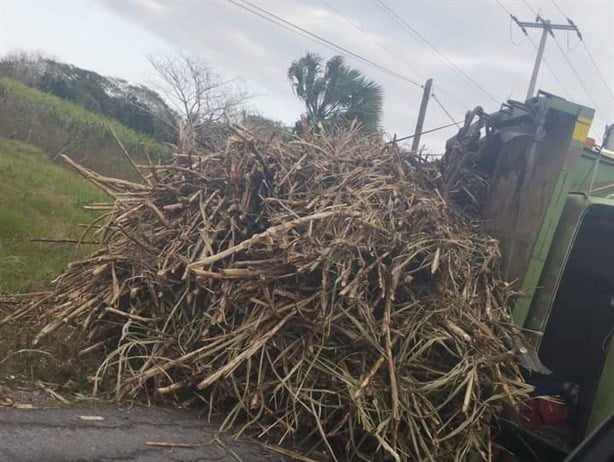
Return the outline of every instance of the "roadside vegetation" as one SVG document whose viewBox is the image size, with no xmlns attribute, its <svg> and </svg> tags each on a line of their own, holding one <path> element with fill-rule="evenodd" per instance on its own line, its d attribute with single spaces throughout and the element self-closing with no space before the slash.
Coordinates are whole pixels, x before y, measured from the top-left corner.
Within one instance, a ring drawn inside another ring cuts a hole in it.
<svg viewBox="0 0 614 462">
<path fill-rule="evenodd" d="M 54 277 L 65 268 L 68 262 L 88 251 L 88 246 L 77 247 L 73 244 L 66 244 L 31 242 L 29 238 L 78 238 L 81 231 L 78 223 L 89 223 L 95 216 L 81 207 L 88 203 L 104 200 L 105 196 L 77 174 L 51 162 L 39 149 L 14 140 L 0 139 L 0 234 L 0 293 L 12 293 L 44 289 Z"/>
<path fill-rule="evenodd" d="M 0 61 L 0 74 L 19 81 L 27 86 L 59 97 L 81 106 L 87 110 L 97 114 L 115 119 L 123 125 L 139 132 L 147 134 L 158 140 L 170 142 L 174 141 L 174 123 L 167 124 L 175 119 L 173 112 L 156 91 L 144 85 L 135 85 L 119 78 L 103 76 L 95 72 L 69 64 L 56 61 L 39 53 L 18 51 L 7 54 Z"/>
<path fill-rule="evenodd" d="M 114 120 L 91 112 L 78 105 L 53 95 L 36 90 L 8 77 L 0 76 L 0 136 L 20 140 L 36 146 L 52 157 L 61 152 L 68 154 L 84 165 L 106 175 L 124 178 L 135 178 L 136 174 L 125 157 L 113 135 L 112 129 L 130 154 L 138 161 L 146 161 L 146 150 L 154 161 L 162 160 L 170 154 L 167 146 L 142 133 L 127 128 Z"/>
</svg>

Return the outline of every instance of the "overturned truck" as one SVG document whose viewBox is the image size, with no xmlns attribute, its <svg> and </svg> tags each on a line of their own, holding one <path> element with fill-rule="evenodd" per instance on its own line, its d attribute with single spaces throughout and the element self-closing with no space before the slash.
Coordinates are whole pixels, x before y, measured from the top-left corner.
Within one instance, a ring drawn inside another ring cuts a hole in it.
<svg viewBox="0 0 614 462">
<path fill-rule="evenodd" d="M 475 167 L 487 171 L 490 183 L 482 214 L 489 232 L 500 241 L 504 274 L 521 292 L 513 307 L 513 322 L 522 329 L 535 358 L 539 357 L 540 364 L 528 365 L 527 381 L 535 386 L 534 396 L 547 395 L 558 397 L 558 402 L 534 399 L 525 404 L 523 423 L 502 429 L 502 436 L 524 460 L 562 460 L 594 431 L 609 444 L 608 448 L 594 454 L 597 443 L 583 445 L 572 457 L 576 460 L 607 460 L 614 455 L 613 415 L 614 409 L 614 245 L 614 153 L 603 148 L 598 149 L 587 136 L 593 114 L 592 110 L 543 92 L 525 103 L 509 102 L 484 122 L 487 129 L 475 158 Z"/>
</svg>

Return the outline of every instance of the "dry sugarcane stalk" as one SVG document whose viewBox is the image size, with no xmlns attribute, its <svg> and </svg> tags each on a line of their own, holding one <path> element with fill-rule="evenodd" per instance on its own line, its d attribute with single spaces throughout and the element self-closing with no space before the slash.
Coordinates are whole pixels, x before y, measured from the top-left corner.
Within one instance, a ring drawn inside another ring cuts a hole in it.
<svg viewBox="0 0 614 462">
<path fill-rule="evenodd" d="M 92 241 L 73 239 L 68 239 L 62 238 L 64 239 L 42 238 L 30 238 L 29 241 L 32 242 L 56 243 L 62 243 L 81 244 L 85 244 L 98 245 L 102 243 L 99 241 Z"/>
</svg>

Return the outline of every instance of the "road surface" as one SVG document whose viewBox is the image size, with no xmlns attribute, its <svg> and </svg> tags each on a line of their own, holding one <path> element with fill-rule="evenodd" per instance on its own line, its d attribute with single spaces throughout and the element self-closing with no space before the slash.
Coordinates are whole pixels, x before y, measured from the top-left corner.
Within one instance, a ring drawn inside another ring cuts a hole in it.
<svg viewBox="0 0 614 462">
<path fill-rule="evenodd" d="M 198 418 L 198 414 L 172 409 L 135 407 L 124 409 L 113 407 L 89 407 L 28 409 L 0 408 L 0 462 L 75 462 L 80 461 L 114 462 L 195 461 L 210 462 L 243 461 L 266 462 L 290 462 L 285 458 L 268 452 L 255 443 L 234 440 L 226 435 L 216 438 L 216 426 Z M 182 444 L 191 447 L 177 447 Z"/>
</svg>

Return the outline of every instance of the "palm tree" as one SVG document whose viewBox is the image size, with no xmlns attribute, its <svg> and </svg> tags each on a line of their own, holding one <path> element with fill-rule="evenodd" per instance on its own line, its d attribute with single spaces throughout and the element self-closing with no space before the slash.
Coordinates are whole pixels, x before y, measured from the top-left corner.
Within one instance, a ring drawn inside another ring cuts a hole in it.
<svg viewBox="0 0 614 462">
<path fill-rule="evenodd" d="M 304 101 L 306 109 L 305 117 L 308 123 L 321 122 L 332 127 L 345 126 L 356 120 L 364 132 L 374 132 L 378 127 L 382 113 L 383 93 L 382 87 L 364 76 L 360 71 L 347 66 L 342 56 L 334 56 L 324 66 L 322 57 L 313 53 L 309 53 L 292 63 L 288 70 L 288 76 L 294 93 Z"/>
</svg>

